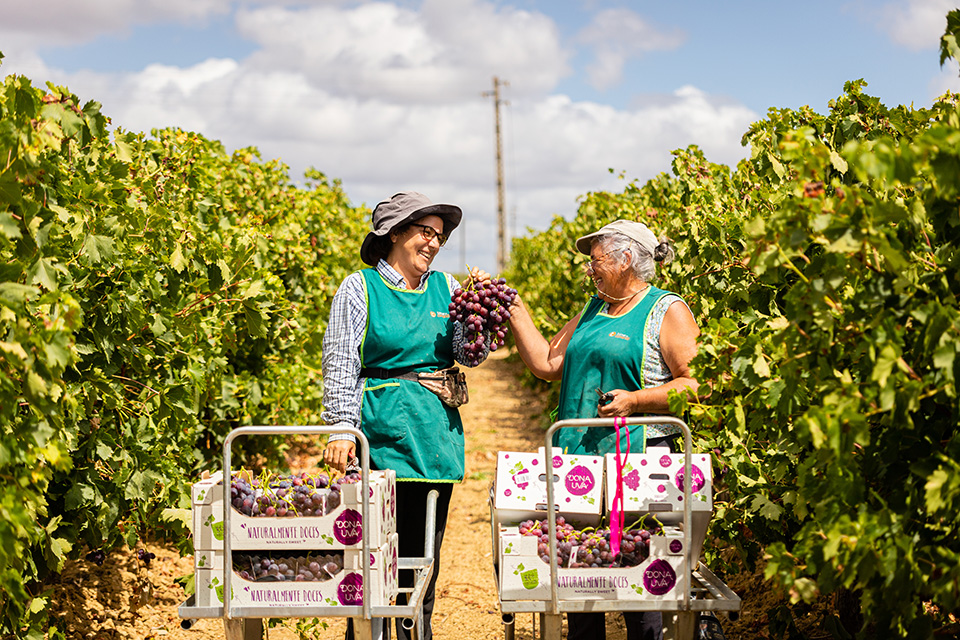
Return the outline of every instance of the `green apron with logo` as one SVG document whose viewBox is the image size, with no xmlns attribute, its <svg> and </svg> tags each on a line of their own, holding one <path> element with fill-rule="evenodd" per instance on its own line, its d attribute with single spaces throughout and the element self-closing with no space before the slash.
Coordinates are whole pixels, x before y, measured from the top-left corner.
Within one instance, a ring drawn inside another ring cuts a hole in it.
<svg viewBox="0 0 960 640">
<path fill-rule="evenodd" d="M 645 388 L 643 377 L 645 358 L 657 355 L 648 353 L 645 344 L 647 325 L 655 304 L 669 292 L 650 286 L 641 299 L 629 312 L 620 316 L 613 316 L 599 312 L 605 303 L 598 297 L 593 297 L 582 314 L 565 353 L 559 403 L 558 420 L 597 418 L 598 388 L 605 392 L 620 389 L 632 391 Z M 569 454 L 601 455 L 615 451 L 616 435 L 614 428 L 594 427 L 568 427 L 557 430 L 553 444 Z M 644 431 L 643 425 L 632 425 L 630 429 L 631 452 L 643 451 Z M 626 448 L 625 438 L 621 435 L 621 447 Z"/>
<path fill-rule="evenodd" d="M 443 404 L 439 398 L 415 380 L 395 378 L 367 378 L 364 386 L 360 427 L 369 442 L 371 465 L 376 469 L 395 469 L 398 480 L 460 482 L 464 473 L 464 434 L 459 412 Z M 401 289 L 388 284 L 375 269 L 362 269 L 368 314 L 366 331 L 361 347 L 361 362 L 363 367 L 426 372 L 449 367 L 454 364 L 452 352 L 453 324 L 449 318 L 450 291 L 446 275 L 441 272 L 432 272 L 422 290 Z"/>
</svg>

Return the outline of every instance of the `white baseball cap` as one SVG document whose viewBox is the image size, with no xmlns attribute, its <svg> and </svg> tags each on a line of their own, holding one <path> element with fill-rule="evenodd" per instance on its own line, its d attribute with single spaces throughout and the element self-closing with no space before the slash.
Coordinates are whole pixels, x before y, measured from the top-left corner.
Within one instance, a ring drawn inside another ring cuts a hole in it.
<svg viewBox="0 0 960 640">
<path fill-rule="evenodd" d="M 643 223 L 635 221 L 621 219 L 610 223 L 593 233 L 577 238 L 576 247 L 578 251 L 586 255 L 590 255 L 591 246 L 594 240 L 602 236 L 615 233 L 622 234 L 637 242 L 653 256 L 660 242 L 652 231 Z"/>
</svg>

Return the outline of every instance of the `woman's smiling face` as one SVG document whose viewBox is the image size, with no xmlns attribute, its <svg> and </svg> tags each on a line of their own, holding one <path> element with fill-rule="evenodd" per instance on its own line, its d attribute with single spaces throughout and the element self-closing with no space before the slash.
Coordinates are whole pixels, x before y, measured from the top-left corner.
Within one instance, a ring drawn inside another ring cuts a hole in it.
<svg viewBox="0 0 960 640">
<path fill-rule="evenodd" d="M 440 241 L 437 235 L 442 235 L 444 228 L 442 219 L 434 215 L 428 215 L 418 220 L 395 238 L 391 254 L 401 264 L 408 267 L 420 277 L 427 272 L 441 247 Z M 419 225 L 429 227 L 435 231 L 434 237 L 429 240 L 425 238 L 420 226 L 414 226 Z M 416 286 L 420 283 L 408 283 L 408 285 Z"/>
<path fill-rule="evenodd" d="M 595 242 L 592 247 L 590 254 L 591 260 L 587 264 L 587 273 L 591 278 L 597 288 L 602 290 L 605 281 L 610 289 L 618 284 L 619 277 L 622 270 L 619 268 L 618 251 L 606 252 L 601 243 Z"/>
</svg>

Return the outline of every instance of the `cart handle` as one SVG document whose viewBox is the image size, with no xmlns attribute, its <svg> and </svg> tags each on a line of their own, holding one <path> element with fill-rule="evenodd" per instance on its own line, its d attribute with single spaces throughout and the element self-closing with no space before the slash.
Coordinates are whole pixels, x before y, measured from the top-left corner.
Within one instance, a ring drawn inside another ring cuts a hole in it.
<svg viewBox="0 0 960 640">
<path fill-rule="evenodd" d="M 363 584 L 363 595 L 362 614 L 364 619 L 371 620 L 369 561 L 370 552 L 369 545 L 370 514 L 369 495 L 369 453 L 367 439 L 359 429 L 350 427 L 320 426 L 249 426 L 233 429 L 226 438 L 223 445 L 224 563 L 224 602 L 223 611 L 224 619 L 231 619 L 232 572 L 231 521 L 230 517 L 231 507 L 230 493 L 232 476 L 231 461 L 231 444 L 239 436 L 258 435 L 344 434 L 353 435 L 360 444 L 362 511 L 363 522 L 362 533 L 362 551 L 364 560 L 361 564 Z"/>
<path fill-rule="evenodd" d="M 684 493 L 683 524 L 684 554 L 686 570 L 692 573 L 691 542 L 691 530 L 692 512 L 691 497 L 692 477 L 691 473 L 692 455 L 692 436 L 688 425 L 682 420 L 673 416 L 644 416 L 625 418 L 625 425 L 671 424 L 680 427 L 684 436 L 684 448 L 685 460 L 683 489 Z M 544 458 L 545 469 L 552 469 L 553 434 L 559 429 L 569 427 L 614 427 L 616 418 L 591 418 L 562 420 L 551 424 L 545 435 Z M 551 587 L 551 601 L 552 613 L 558 616 L 561 612 L 559 604 L 558 569 L 555 559 L 557 555 L 556 522 L 556 509 L 547 507 L 548 521 Z M 547 505 L 554 505 L 554 474 L 547 472 Z M 681 610 L 686 611 L 690 610 L 691 592 L 687 587 L 682 603 Z M 690 578 L 686 580 L 689 586 Z"/>
</svg>

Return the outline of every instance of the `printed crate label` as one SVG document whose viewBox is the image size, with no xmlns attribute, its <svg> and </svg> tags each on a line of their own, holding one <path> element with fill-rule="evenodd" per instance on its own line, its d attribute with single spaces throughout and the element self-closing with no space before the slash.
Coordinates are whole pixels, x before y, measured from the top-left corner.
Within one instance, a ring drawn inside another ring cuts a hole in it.
<svg viewBox="0 0 960 640">
<path fill-rule="evenodd" d="M 595 521 L 599 517 L 602 507 L 603 479 L 603 458 L 598 456 L 562 455 L 553 455 L 549 472 L 553 474 L 555 504 L 559 513 L 588 521 Z M 498 453 L 494 506 L 497 510 L 509 512 L 528 512 L 532 514 L 546 512 L 548 471 L 544 469 L 544 456 L 542 450 L 538 453 L 508 452 L 502 451 Z"/>
<path fill-rule="evenodd" d="M 666 448 L 653 448 L 642 454 L 629 454 L 626 458 L 623 470 L 623 511 L 630 512 L 683 511 L 684 469 L 684 455 L 680 453 L 671 453 Z M 692 511 L 712 511 L 712 467 L 710 455 L 697 453 L 691 456 L 692 496 Z M 614 454 L 607 454 L 605 459 L 606 469 L 606 510 L 611 510 L 617 487 L 616 459 Z"/>
</svg>

